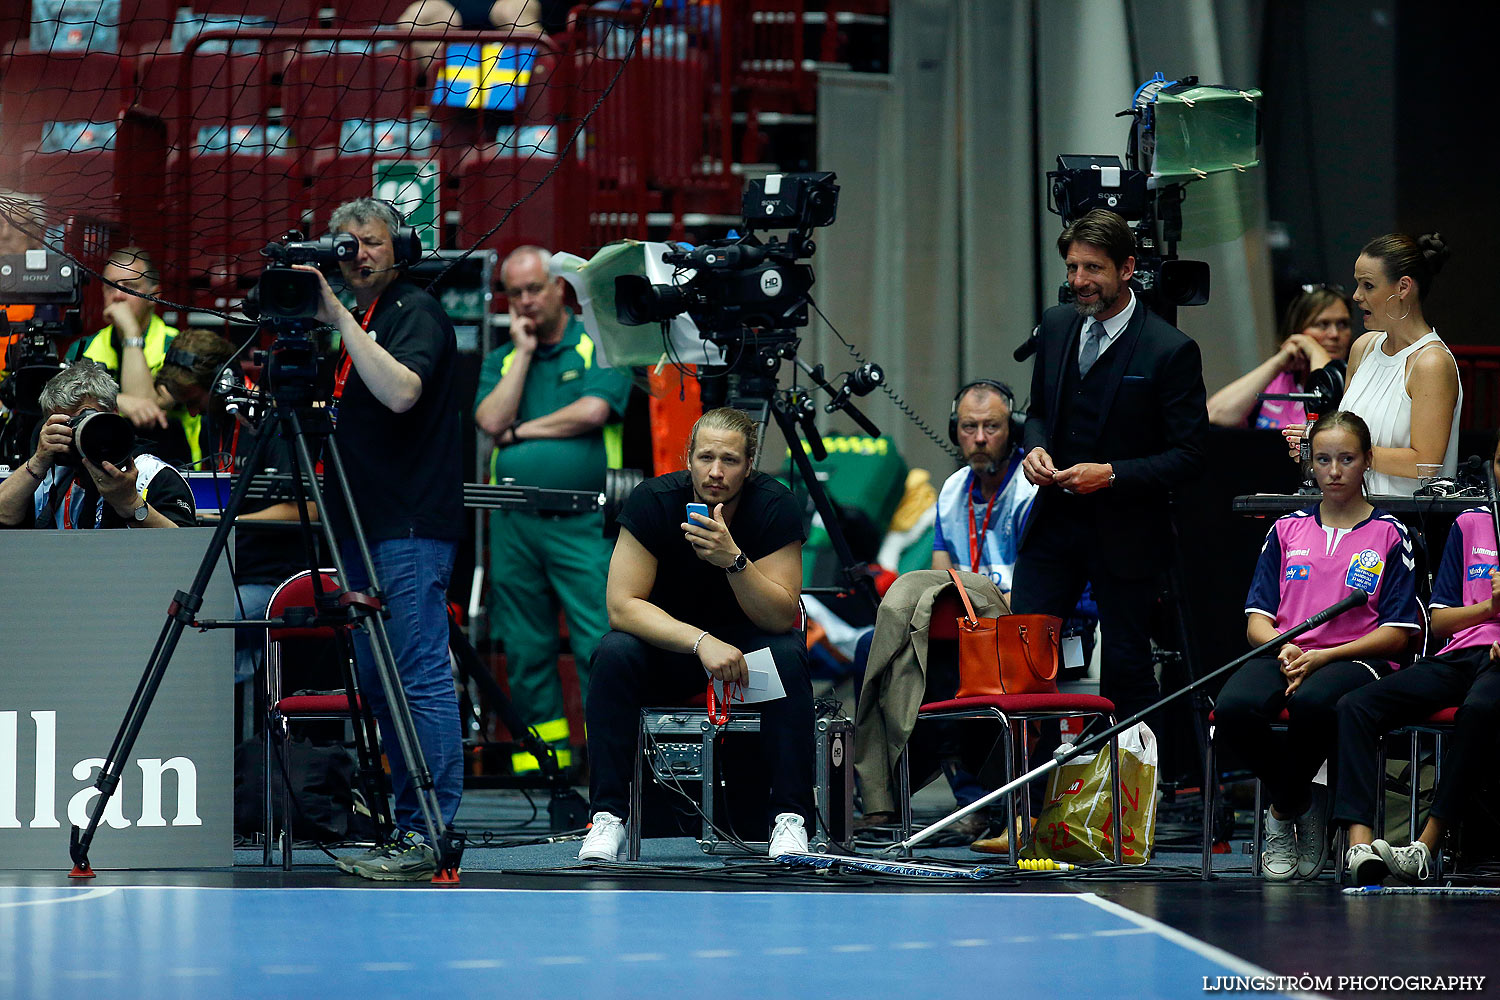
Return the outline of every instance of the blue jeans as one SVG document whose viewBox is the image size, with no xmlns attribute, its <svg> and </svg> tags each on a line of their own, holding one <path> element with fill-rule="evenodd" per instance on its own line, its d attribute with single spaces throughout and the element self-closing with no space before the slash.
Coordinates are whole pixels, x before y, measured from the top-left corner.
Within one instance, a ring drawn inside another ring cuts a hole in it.
<svg viewBox="0 0 1500 1000">
<path fill-rule="evenodd" d="M 372 561 L 390 613 L 386 627 L 418 741 L 433 781 L 443 826 L 451 826 L 462 795 L 462 750 L 459 711 L 449 658 L 446 592 L 457 548 L 455 541 L 423 538 L 403 538 L 370 542 Z M 375 667 L 369 637 L 357 630 L 355 640 L 359 682 L 377 720 L 390 767 L 395 803 L 394 818 L 399 831 L 427 832 L 417 794 L 392 725 L 389 707 Z M 343 539 L 341 546 L 351 588 L 359 590 L 369 585 L 354 542 Z"/>
<path fill-rule="evenodd" d="M 238 685 L 252 678 L 263 661 L 266 638 L 265 630 L 235 629 L 235 684 Z M 276 584 L 244 583 L 237 586 L 238 598 L 235 608 L 237 615 L 243 607 L 243 617 L 249 619 L 264 619 Z"/>
</svg>

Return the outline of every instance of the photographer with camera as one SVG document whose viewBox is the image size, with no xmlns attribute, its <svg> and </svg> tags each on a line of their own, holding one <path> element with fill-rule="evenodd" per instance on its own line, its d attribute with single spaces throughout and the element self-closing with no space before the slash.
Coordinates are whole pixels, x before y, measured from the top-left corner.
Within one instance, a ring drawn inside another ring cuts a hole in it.
<svg viewBox="0 0 1500 1000">
<path fill-rule="evenodd" d="M 390 617 L 386 626 L 419 744 L 432 777 L 443 826 L 451 826 L 462 795 L 462 752 L 458 705 L 449 662 L 446 590 L 465 523 L 461 456 L 462 414 L 453 383 L 458 349 L 453 326 L 435 298 L 403 277 L 402 270 L 421 256 L 416 235 L 389 204 L 369 197 L 340 204 L 331 217 L 330 229 L 356 237 L 358 254 L 339 263 L 360 319 L 343 306 L 317 268 L 299 263 L 296 269 L 315 275 L 320 291 L 316 320 L 336 327 L 343 343 L 334 384 L 335 437 Z M 394 841 L 338 863 L 342 870 L 374 880 L 423 880 L 436 873 L 436 853 L 417 831 L 425 828 L 418 796 L 399 746 L 366 634 L 356 632 L 359 681 L 378 721 L 391 770 L 397 829 Z M 348 564 L 351 588 L 369 588 L 347 510 L 337 496 L 329 496 L 326 512 Z"/>
<path fill-rule="evenodd" d="M 49 415 L 41 428 L 36 452 L 17 471 L 0 483 L 0 527 L 32 526 L 72 529 L 119 528 L 166 528 L 194 525 L 195 512 L 190 489 L 182 475 L 153 454 L 131 454 L 134 437 L 129 424 L 116 414 L 118 386 L 99 362 L 87 360 L 74 362 L 47 383 L 40 394 L 41 409 Z"/>
</svg>

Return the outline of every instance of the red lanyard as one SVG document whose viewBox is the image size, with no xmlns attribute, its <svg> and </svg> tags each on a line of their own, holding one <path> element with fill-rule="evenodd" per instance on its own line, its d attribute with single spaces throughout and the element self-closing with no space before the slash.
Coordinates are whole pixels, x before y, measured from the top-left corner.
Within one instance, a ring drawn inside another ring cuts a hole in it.
<svg viewBox="0 0 1500 1000">
<path fill-rule="evenodd" d="M 980 564 L 981 548 L 981 539 L 987 534 L 995 501 L 1001 492 L 998 488 L 986 506 L 983 528 L 981 532 L 976 524 L 971 486 L 968 492 L 968 506 L 970 533 L 971 572 L 978 573 Z"/>
<path fill-rule="evenodd" d="M 345 346 L 342 351 L 334 382 L 333 397 L 335 401 L 340 400 L 351 368 L 352 361 Z M 374 311 L 378 303 L 379 295 L 368 308 L 361 323 L 362 329 L 367 329 Z"/>
<path fill-rule="evenodd" d="M 740 687 L 739 682 L 730 682 L 725 685 L 725 699 L 722 705 L 718 704 L 714 680 L 710 678 L 707 687 L 707 710 L 710 722 L 715 725 L 724 725 L 729 721 L 730 713 L 730 705 L 738 692 L 743 701 L 743 694 L 739 692 Z"/>
</svg>

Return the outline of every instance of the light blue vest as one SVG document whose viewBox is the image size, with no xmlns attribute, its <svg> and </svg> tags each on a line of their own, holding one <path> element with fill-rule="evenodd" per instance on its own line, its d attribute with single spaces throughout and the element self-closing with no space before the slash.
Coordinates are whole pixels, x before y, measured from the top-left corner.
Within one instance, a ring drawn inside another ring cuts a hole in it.
<svg viewBox="0 0 1500 1000">
<path fill-rule="evenodd" d="M 982 540 L 979 566 L 974 571 L 989 577 L 1003 593 L 1010 593 L 1022 527 L 1037 490 L 1015 464 L 1001 492 L 995 497 L 988 530 Z M 973 487 L 973 471 L 966 467 L 957 471 L 944 482 L 937 501 L 937 516 L 949 556 L 955 568 L 970 571 L 970 521 L 968 497 Z M 983 522 L 986 504 L 975 500 L 973 525 L 978 526 Z"/>
</svg>

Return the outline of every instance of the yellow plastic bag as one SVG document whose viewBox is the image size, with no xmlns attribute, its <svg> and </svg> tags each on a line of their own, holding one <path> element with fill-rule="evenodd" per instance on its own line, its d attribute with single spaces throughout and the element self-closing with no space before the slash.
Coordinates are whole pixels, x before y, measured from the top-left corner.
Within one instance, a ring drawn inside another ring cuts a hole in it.
<svg viewBox="0 0 1500 1000">
<path fill-rule="evenodd" d="M 1112 810 L 1108 752 L 1098 752 L 1071 760 L 1049 774 L 1046 800 L 1035 830 L 1035 839 L 1020 855 L 1027 858 L 1072 862 L 1113 860 Z M 1153 732 L 1142 722 L 1119 734 L 1119 766 L 1123 800 L 1121 819 L 1123 828 L 1122 859 L 1126 864 L 1145 864 L 1152 850 L 1158 795 L 1157 785 L 1158 749 Z"/>
</svg>

